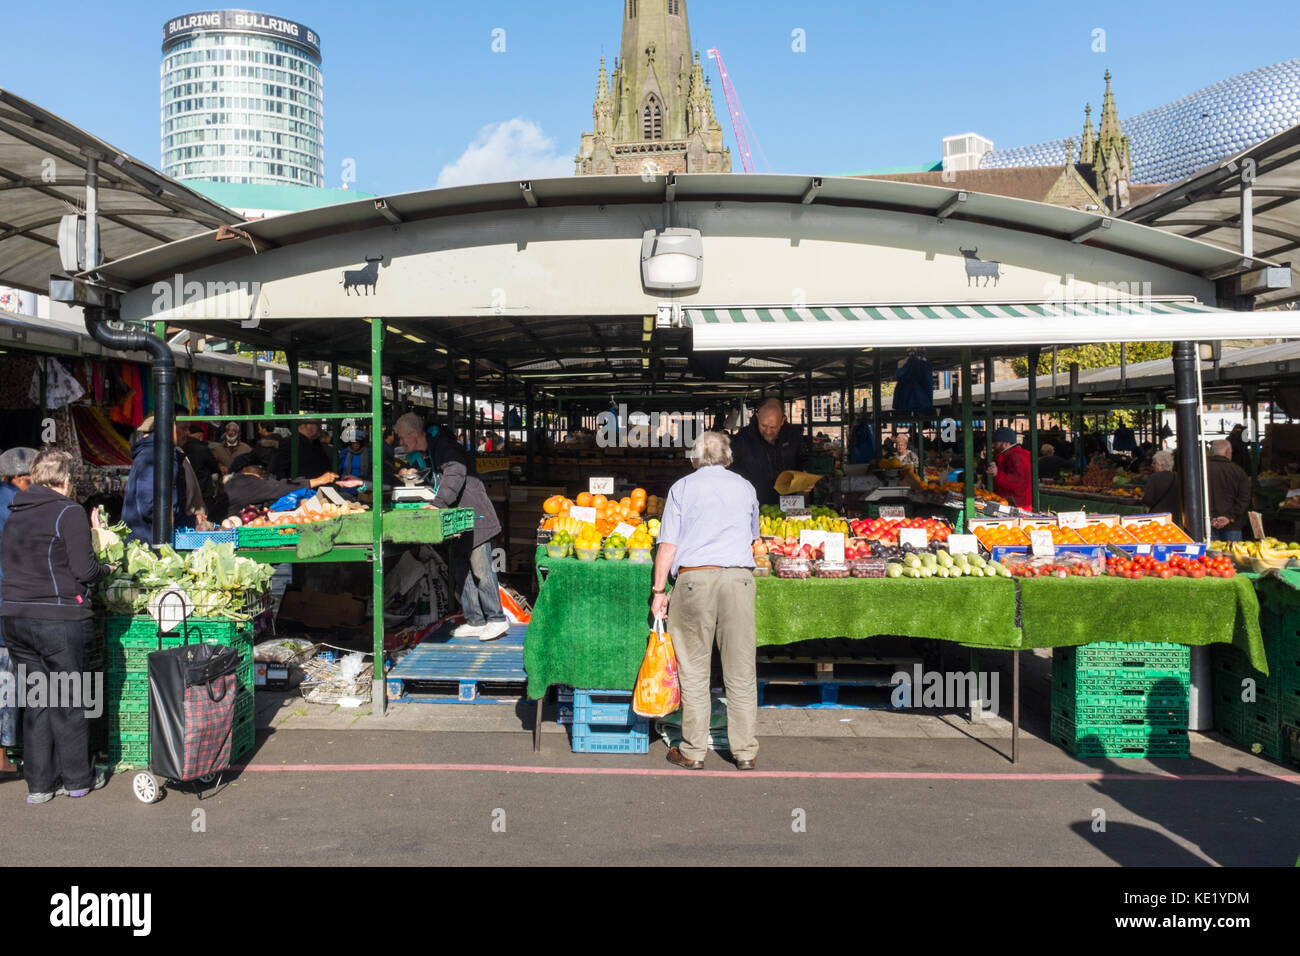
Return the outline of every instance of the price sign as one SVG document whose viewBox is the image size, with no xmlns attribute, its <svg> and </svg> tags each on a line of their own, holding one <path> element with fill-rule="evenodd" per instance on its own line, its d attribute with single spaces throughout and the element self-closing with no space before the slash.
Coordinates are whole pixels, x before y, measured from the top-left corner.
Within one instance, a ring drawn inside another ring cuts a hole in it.
<svg viewBox="0 0 1300 956">
<path fill-rule="evenodd" d="M 475 463 L 475 468 L 478 475 L 481 476 L 496 472 L 501 472 L 508 471 L 510 466 L 510 459 L 505 456 L 481 456 L 476 458 Z"/>
<path fill-rule="evenodd" d="M 824 548 L 825 560 L 832 562 L 838 562 L 842 563 L 844 560 L 845 538 L 844 533 L 825 533 Z"/>
<path fill-rule="evenodd" d="M 1008 505 L 998 504 L 997 509 L 999 515 L 1011 515 L 1014 513 L 1014 509 Z"/>
<path fill-rule="evenodd" d="M 1252 511 L 1248 513 L 1249 520 L 1253 534 L 1256 540 L 1262 540 L 1266 537 L 1263 526 L 1261 513 Z"/>
<path fill-rule="evenodd" d="M 805 496 L 801 495 L 781 495 L 779 502 L 779 506 L 782 512 L 801 511 L 806 509 Z"/>
<path fill-rule="evenodd" d="M 636 528 L 621 521 L 615 528 L 612 533 L 627 538 L 635 532 Z"/>
<path fill-rule="evenodd" d="M 951 554 L 976 554 L 978 550 L 978 540 L 974 534 L 951 534 L 947 540 L 948 549 Z"/>
<path fill-rule="evenodd" d="M 593 507 L 573 507 L 570 512 L 570 516 L 580 521 L 595 524 L 597 520 L 597 510 Z"/>
<path fill-rule="evenodd" d="M 1047 529 L 1034 529 L 1030 531 L 1031 548 L 1033 555 L 1052 557 L 1055 553 L 1055 546 L 1051 531 Z"/>
<path fill-rule="evenodd" d="M 612 495 L 614 492 L 614 477 L 591 477 L 589 480 L 589 491 L 592 495 L 597 494 Z"/>
<path fill-rule="evenodd" d="M 1136 553 L 1146 555 L 1152 553 L 1152 546 L 1148 544 L 1139 544 L 1136 550 Z"/>
<path fill-rule="evenodd" d="M 879 509 L 879 517 L 883 519 L 906 519 L 905 507 L 900 505 L 882 505 Z"/>
<path fill-rule="evenodd" d="M 1087 522 L 1086 513 L 1082 511 L 1075 512 L 1063 512 L 1058 514 L 1058 523 L 1059 527 L 1064 528 L 1077 529 L 1085 527 Z"/>
<path fill-rule="evenodd" d="M 825 543 L 827 538 L 828 532 L 821 530 L 805 530 L 800 531 L 799 543 L 801 547 L 804 545 L 808 545 L 814 548 L 822 547 Z"/>
<path fill-rule="evenodd" d="M 900 546 L 911 544 L 914 548 L 923 549 L 928 546 L 928 535 L 925 529 L 904 528 L 899 530 L 899 542 Z"/>
</svg>

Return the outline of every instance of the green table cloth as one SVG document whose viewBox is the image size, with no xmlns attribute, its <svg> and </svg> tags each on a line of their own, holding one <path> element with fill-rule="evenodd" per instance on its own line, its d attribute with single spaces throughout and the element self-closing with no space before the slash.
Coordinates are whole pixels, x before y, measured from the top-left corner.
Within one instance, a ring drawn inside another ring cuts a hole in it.
<svg viewBox="0 0 1300 956">
<path fill-rule="evenodd" d="M 756 583 L 756 634 L 759 647 L 830 637 L 864 638 L 886 634 L 946 640 L 972 646 L 1011 649 L 1070 646 L 1102 641 L 1158 641 L 1194 645 L 1230 642 L 1243 650 L 1257 669 L 1267 673 L 1253 577 L 1241 575 L 1234 578 L 1135 580 L 1105 578 L 1027 579 L 758 579 Z M 529 697 L 539 699 L 551 684 L 613 690 L 633 688 L 648 635 L 652 564 L 547 558 L 542 548 L 537 549 L 538 575 L 545 575 L 524 644 Z"/>
<path fill-rule="evenodd" d="M 367 545 L 372 543 L 373 531 L 373 514 L 368 512 L 348 515 L 333 520 L 304 525 L 297 543 L 298 557 L 305 559 L 320 557 L 339 545 Z M 383 541 L 396 544 L 438 544 L 446 538 L 443 525 L 446 512 L 453 509 L 399 509 L 383 512 Z"/>
<path fill-rule="evenodd" d="M 1260 631 L 1260 609 L 1253 582 L 1242 575 L 1232 578 L 1182 578 L 1129 580 L 1105 577 L 1033 578 L 1019 580 L 1023 647 L 1058 647 L 1110 641 L 1164 642 L 1191 645 L 1231 642 L 1245 652 L 1258 670 L 1268 673 Z"/>
</svg>

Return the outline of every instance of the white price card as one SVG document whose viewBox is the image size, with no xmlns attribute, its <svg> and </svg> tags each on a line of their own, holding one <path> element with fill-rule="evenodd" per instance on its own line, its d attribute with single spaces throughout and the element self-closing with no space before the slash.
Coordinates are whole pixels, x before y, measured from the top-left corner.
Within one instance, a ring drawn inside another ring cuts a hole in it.
<svg viewBox="0 0 1300 956">
<path fill-rule="evenodd" d="M 1264 528 L 1261 513 L 1252 511 L 1248 513 L 1249 521 L 1255 540 L 1259 541 L 1265 538 Z"/>
<path fill-rule="evenodd" d="M 825 544 L 828 532 L 821 530 L 810 530 L 806 529 L 800 531 L 799 542 L 800 546 L 808 545 L 814 548 L 822 547 Z"/>
<path fill-rule="evenodd" d="M 999 515 L 1013 515 L 1014 509 L 1008 505 L 999 504 L 997 508 Z"/>
<path fill-rule="evenodd" d="M 837 562 L 842 563 L 844 559 L 845 537 L 844 533 L 831 533 L 826 533 L 823 547 L 825 559 L 830 562 Z"/>
<path fill-rule="evenodd" d="M 900 546 L 911 545 L 916 548 L 922 549 L 928 547 L 928 535 L 925 529 L 903 528 L 899 530 L 899 542 Z"/>
<path fill-rule="evenodd" d="M 781 495 L 779 501 L 779 507 L 783 512 L 798 511 L 806 510 L 805 496 L 801 495 Z"/>
<path fill-rule="evenodd" d="M 626 538 L 635 533 L 635 527 L 621 521 L 615 528 L 612 534 L 616 534 Z"/>
<path fill-rule="evenodd" d="M 592 495 L 597 494 L 612 495 L 614 492 L 614 477 L 591 477 L 589 480 L 589 491 Z"/>
<path fill-rule="evenodd" d="M 1058 525 L 1062 528 L 1078 529 L 1086 526 L 1087 518 L 1086 513 L 1082 511 L 1076 511 L 1072 512 L 1064 512 L 1058 513 Z"/>
<path fill-rule="evenodd" d="M 1136 553 L 1139 554 L 1147 555 L 1152 553 L 1152 546 L 1149 544 L 1139 544 L 1136 549 Z"/>
<path fill-rule="evenodd" d="M 1290 498 L 1300 497 L 1300 488 L 1294 488 L 1287 491 L 1285 497 L 1289 499 Z"/>
<path fill-rule="evenodd" d="M 573 507 L 570 512 L 570 516 L 580 521 L 595 524 L 597 520 L 597 510 L 593 507 Z"/>
<path fill-rule="evenodd" d="M 978 550 L 978 540 L 974 534 L 951 534 L 947 540 L 948 549 L 951 555 L 964 554 L 976 554 Z"/>
<path fill-rule="evenodd" d="M 886 520 L 901 519 L 906 519 L 906 511 L 904 506 L 900 505 L 882 505 L 879 509 L 879 517 Z"/>
<path fill-rule="evenodd" d="M 1036 556 L 1046 556 L 1050 557 L 1055 555 L 1055 546 L 1050 529 L 1034 529 L 1029 532 L 1030 536 L 1032 553 Z"/>
</svg>

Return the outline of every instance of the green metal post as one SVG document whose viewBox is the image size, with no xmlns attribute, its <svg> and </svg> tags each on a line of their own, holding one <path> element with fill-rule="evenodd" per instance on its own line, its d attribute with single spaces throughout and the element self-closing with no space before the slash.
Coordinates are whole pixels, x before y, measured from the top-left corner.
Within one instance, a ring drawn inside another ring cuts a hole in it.
<svg viewBox="0 0 1300 956">
<path fill-rule="evenodd" d="M 842 403 L 842 465 L 850 463 L 853 459 L 852 446 L 856 412 L 855 403 L 855 356 L 849 355 L 846 361 L 846 390 L 847 401 Z"/>
<path fill-rule="evenodd" d="M 883 448 L 884 437 L 882 431 L 882 400 L 881 359 L 877 354 L 873 359 L 872 400 L 872 425 L 877 447 L 877 453 L 879 457 L 879 449 Z"/>
<path fill-rule="evenodd" d="M 446 425 L 450 433 L 455 437 L 456 427 L 455 390 L 456 380 L 456 369 L 455 358 L 449 351 L 447 355 L 447 397 L 448 405 L 446 415 Z"/>
<path fill-rule="evenodd" d="M 383 462 L 382 421 L 383 398 L 382 377 L 382 349 L 385 325 L 380 321 L 371 321 L 371 439 L 373 496 L 372 507 L 372 565 L 373 649 L 372 700 L 381 716 L 386 713 L 386 684 L 384 666 L 384 650 L 383 507 L 382 486 Z"/>
<path fill-rule="evenodd" d="M 1028 354 L 1029 365 L 1028 388 L 1028 406 L 1031 465 L 1031 505 L 1034 512 L 1038 513 L 1040 508 L 1038 434 L 1037 391 L 1036 387 L 1039 356 L 1039 348 L 1031 348 Z"/>
<path fill-rule="evenodd" d="M 299 371 L 297 351 L 291 349 L 286 352 L 290 375 L 290 412 L 295 417 L 300 413 Z M 298 426 L 296 422 L 292 427 L 289 439 L 290 443 L 290 475 L 281 477 L 297 477 L 299 472 L 299 459 Z"/>
<path fill-rule="evenodd" d="M 964 467 L 963 471 L 964 489 L 964 502 L 963 517 L 968 519 L 974 514 L 975 498 L 974 491 L 975 483 L 972 381 L 971 383 L 972 353 L 969 347 L 962 349 L 961 395 L 962 407 Z"/>
</svg>

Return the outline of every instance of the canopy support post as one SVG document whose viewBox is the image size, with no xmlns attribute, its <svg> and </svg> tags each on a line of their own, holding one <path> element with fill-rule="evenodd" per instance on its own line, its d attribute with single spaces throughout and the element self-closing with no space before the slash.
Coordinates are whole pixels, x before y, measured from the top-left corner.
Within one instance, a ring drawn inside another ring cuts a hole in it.
<svg viewBox="0 0 1300 956">
<path fill-rule="evenodd" d="M 382 427 L 383 415 L 382 348 L 384 333 L 384 322 L 373 320 L 371 324 L 371 442 L 373 499 L 371 508 L 372 524 L 372 627 L 373 647 L 372 700 L 380 716 L 386 715 L 387 708 L 384 663 L 384 588 L 383 565 L 383 454 Z"/>
<path fill-rule="evenodd" d="M 881 358 L 877 354 L 873 359 L 872 400 L 872 419 L 873 429 L 876 445 L 876 457 L 880 458 L 880 451 L 883 447 L 884 437 L 882 433 L 882 405 Z"/>
<path fill-rule="evenodd" d="M 454 356 L 448 350 L 447 357 L 447 407 L 445 423 L 454 440 L 456 432 L 456 410 L 455 401 L 456 367 Z"/>
<path fill-rule="evenodd" d="M 1199 373 L 1199 359 L 1196 343 L 1183 341 L 1173 343 L 1173 359 L 1175 382 L 1176 439 L 1183 491 L 1184 527 L 1194 540 L 1204 541 L 1208 532 L 1204 519 L 1205 473 L 1201 445 L 1199 400 L 1197 394 L 1197 377 Z"/>
<path fill-rule="evenodd" d="M 299 470 L 299 436 L 298 427 L 301 423 L 296 420 L 300 412 L 299 368 L 297 351 L 291 347 L 286 353 L 287 362 L 289 366 L 290 382 L 290 411 L 295 420 L 290 438 L 290 475 L 276 477 L 297 477 Z"/>
<path fill-rule="evenodd" d="M 525 388 L 524 441 L 526 453 L 525 474 L 527 481 L 531 483 L 534 479 L 534 452 L 536 428 L 534 421 L 534 396 L 532 384 L 527 384 Z"/>
<path fill-rule="evenodd" d="M 477 453 L 478 443 L 478 429 L 479 419 L 477 403 L 477 381 L 478 361 L 477 356 L 471 356 L 469 363 L 469 399 L 467 413 L 469 424 L 469 450 L 471 458 Z"/>
<path fill-rule="evenodd" d="M 969 526 L 969 519 L 975 515 L 975 484 L 973 411 L 972 366 L 972 350 L 966 346 L 961 353 L 962 364 L 961 379 L 961 411 L 963 427 L 963 452 L 965 464 L 963 470 L 964 495 L 963 522 L 962 532 Z"/>
<path fill-rule="evenodd" d="M 1029 350 L 1028 401 L 1029 430 L 1031 463 L 1031 508 L 1037 514 L 1040 509 L 1039 472 L 1039 419 L 1037 407 L 1037 367 L 1039 359 L 1039 349 L 1035 347 Z"/>
</svg>

